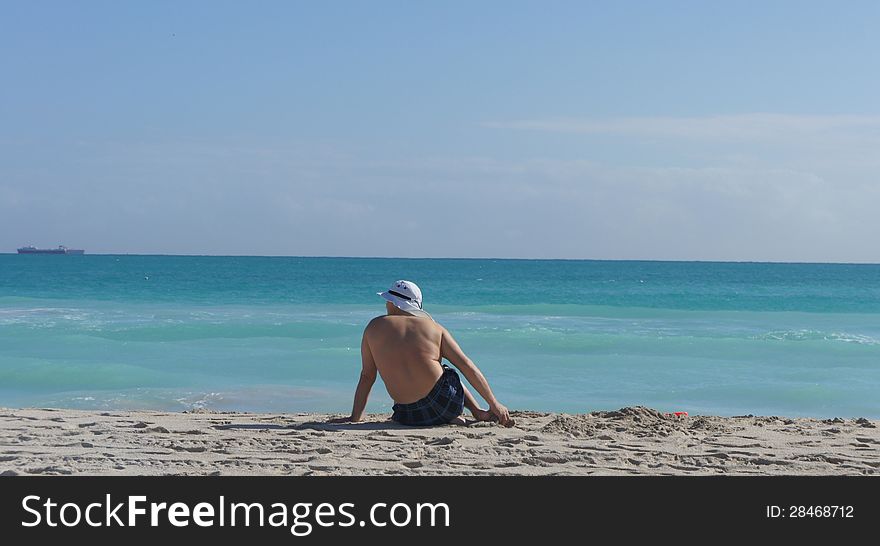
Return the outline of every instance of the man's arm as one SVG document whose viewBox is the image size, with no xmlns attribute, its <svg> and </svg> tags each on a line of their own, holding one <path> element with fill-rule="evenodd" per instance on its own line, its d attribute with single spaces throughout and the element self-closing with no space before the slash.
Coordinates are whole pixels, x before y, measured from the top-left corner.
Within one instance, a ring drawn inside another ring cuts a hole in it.
<svg viewBox="0 0 880 546">
<path fill-rule="evenodd" d="M 358 421 L 362 420 L 364 412 L 371 389 L 376 379 L 377 369 L 367 341 L 366 330 L 361 342 L 362 369 L 355 394 L 352 412 L 350 418 L 351 421 Z"/>
<path fill-rule="evenodd" d="M 459 369 L 470 383 L 490 406 L 490 411 L 498 417 L 500 423 L 506 426 L 512 426 L 513 422 L 510 418 L 508 409 L 497 401 L 485 377 L 473 362 L 466 356 L 448 330 L 441 326 L 442 336 L 440 348 L 441 356 L 449 361 Z"/>
<path fill-rule="evenodd" d="M 356 388 L 352 412 L 349 417 L 336 418 L 328 420 L 331 423 L 335 423 L 356 422 L 362 420 L 368 397 L 377 375 L 377 369 L 368 344 L 365 330 L 361 345 L 362 367 L 358 384 Z"/>
</svg>

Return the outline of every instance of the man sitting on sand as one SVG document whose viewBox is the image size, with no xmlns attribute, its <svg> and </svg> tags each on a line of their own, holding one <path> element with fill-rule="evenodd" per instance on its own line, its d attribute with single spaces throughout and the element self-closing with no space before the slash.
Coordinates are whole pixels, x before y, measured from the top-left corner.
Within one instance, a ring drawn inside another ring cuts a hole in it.
<svg viewBox="0 0 880 546">
<path fill-rule="evenodd" d="M 386 300 L 387 314 L 372 319 L 365 329 L 361 343 L 362 370 L 355 394 L 352 413 L 349 418 L 336 419 L 335 422 L 358 421 L 362 420 L 369 393 L 379 372 L 394 402 L 392 420 L 405 425 L 424 426 L 443 424 L 467 424 L 462 415 L 463 407 L 467 407 L 478 421 L 497 421 L 506 426 L 513 426 L 508 409 L 497 401 L 484 376 L 476 366 L 464 353 L 448 331 L 422 309 L 422 293 L 414 282 L 401 280 L 392 284 L 389 290 L 378 294 Z M 441 363 L 444 357 L 459 369 L 490 406 L 488 410 L 481 409 L 472 395 L 462 383 L 456 371 Z"/>
</svg>

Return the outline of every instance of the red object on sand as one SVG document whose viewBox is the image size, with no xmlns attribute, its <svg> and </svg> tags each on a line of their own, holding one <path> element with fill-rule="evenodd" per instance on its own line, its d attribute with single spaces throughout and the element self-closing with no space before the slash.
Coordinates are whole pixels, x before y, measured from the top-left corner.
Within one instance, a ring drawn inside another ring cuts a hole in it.
<svg viewBox="0 0 880 546">
<path fill-rule="evenodd" d="M 677 417 L 686 417 L 689 415 L 688 412 L 684 411 L 678 411 L 680 412 L 666 413 L 666 415 L 673 415 Z"/>
</svg>

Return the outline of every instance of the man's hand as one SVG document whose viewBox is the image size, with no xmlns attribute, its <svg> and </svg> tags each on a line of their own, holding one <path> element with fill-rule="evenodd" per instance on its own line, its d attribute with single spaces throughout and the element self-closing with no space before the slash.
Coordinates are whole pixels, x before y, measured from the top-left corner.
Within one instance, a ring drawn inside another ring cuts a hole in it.
<svg viewBox="0 0 880 546">
<path fill-rule="evenodd" d="M 507 427 L 511 427 L 515 424 L 514 420 L 510 417 L 508 409 L 503 405 L 499 403 L 494 403 L 496 404 L 490 405 L 490 411 L 498 418 L 498 422 L 503 425 Z"/>
<path fill-rule="evenodd" d="M 358 422 L 360 419 L 356 419 L 352 416 L 347 416 L 349 417 L 344 417 L 334 418 L 327 421 L 328 423 L 333 424 L 338 424 Z"/>
</svg>

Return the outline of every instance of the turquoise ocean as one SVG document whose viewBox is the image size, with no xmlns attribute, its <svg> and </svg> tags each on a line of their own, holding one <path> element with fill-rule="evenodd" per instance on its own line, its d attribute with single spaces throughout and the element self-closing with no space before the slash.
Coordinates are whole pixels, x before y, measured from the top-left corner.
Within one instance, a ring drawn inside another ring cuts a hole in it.
<svg viewBox="0 0 880 546">
<path fill-rule="evenodd" d="M 97 255 L 69 256 L 0 254 L 0 406 L 102 409 L 309 411 L 348 413 L 360 366 L 359 342 L 366 322 L 384 311 L 384 301 L 375 294 L 399 278 L 415 281 L 423 290 L 426 310 L 450 330 L 487 377 L 500 400 L 512 409 L 581 412 L 635 405 L 702 414 L 880 418 L 880 265 L 532 260 L 164 256 L 152 255 Z M 370 398 L 369 411 L 390 411 L 391 401 L 379 380 Z"/>
</svg>

